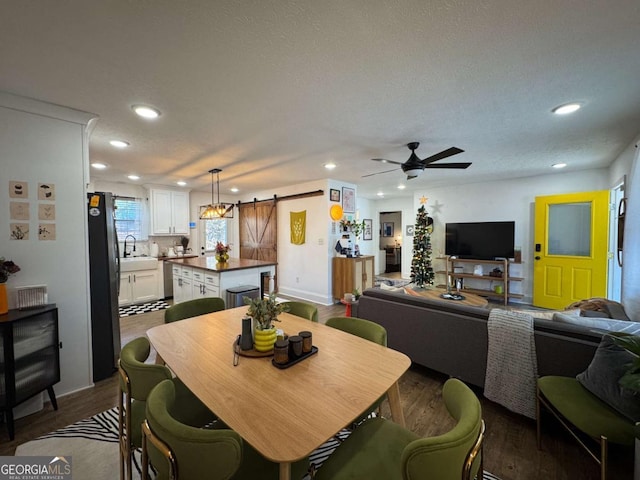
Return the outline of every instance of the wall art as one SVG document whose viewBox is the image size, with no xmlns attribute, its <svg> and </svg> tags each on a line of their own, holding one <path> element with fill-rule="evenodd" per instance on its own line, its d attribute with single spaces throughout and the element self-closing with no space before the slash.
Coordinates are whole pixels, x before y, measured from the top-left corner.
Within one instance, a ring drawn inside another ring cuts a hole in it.
<svg viewBox="0 0 640 480">
<path fill-rule="evenodd" d="M 10 198 L 19 198 L 28 199 L 28 182 L 20 181 L 9 181 L 9 194 Z"/>
<path fill-rule="evenodd" d="M 355 189 L 350 188 L 346 187 L 342 187 L 342 205 L 344 213 L 355 213 L 355 208 L 356 204 L 355 197 Z"/>
<path fill-rule="evenodd" d="M 10 201 L 10 218 L 13 220 L 30 220 L 29 207 L 29 202 L 18 202 Z"/>
</svg>

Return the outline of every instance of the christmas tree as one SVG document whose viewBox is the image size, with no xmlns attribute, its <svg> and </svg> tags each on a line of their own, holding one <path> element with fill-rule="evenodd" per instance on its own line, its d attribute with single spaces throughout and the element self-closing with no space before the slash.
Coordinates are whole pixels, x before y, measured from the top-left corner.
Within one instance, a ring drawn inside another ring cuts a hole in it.
<svg viewBox="0 0 640 480">
<path fill-rule="evenodd" d="M 434 281 L 434 272 L 432 266 L 431 259 L 432 249 L 430 237 L 428 230 L 428 215 L 423 204 L 418 210 L 414 231 L 413 246 L 413 257 L 411 267 L 411 279 L 417 287 L 421 288 L 427 285 L 432 285 Z"/>
</svg>

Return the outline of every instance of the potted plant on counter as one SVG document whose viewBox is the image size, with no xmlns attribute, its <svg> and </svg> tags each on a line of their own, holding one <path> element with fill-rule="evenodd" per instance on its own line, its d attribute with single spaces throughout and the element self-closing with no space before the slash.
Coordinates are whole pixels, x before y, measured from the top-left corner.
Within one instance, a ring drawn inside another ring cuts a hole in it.
<svg viewBox="0 0 640 480">
<path fill-rule="evenodd" d="M 276 329 L 272 322 L 279 321 L 277 316 L 284 312 L 289 312 L 289 306 L 283 303 L 278 303 L 275 293 L 271 293 L 268 297 L 262 297 L 254 298 L 244 297 L 244 303 L 250 306 L 247 315 L 253 318 L 253 348 L 259 352 L 267 352 L 273 349 L 273 345 L 276 341 Z"/>
</svg>

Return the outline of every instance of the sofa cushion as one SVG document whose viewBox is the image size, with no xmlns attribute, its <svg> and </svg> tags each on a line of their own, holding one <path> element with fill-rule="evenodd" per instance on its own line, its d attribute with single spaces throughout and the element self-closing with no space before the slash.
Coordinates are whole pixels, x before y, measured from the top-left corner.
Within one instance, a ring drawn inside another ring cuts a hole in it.
<svg viewBox="0 0 640 480">
<path fill-rule="evenodd" d="M 583 372 L 577 375 L 577 380 L 587 389 L 596 396 L 626 417 L 634 422 L 640 422 L 640 394 L 624 388 L 619 384 L 619 380 L 627 371 L 634 358 L 633 354 L 615 344 L 610 335 L 604 335 L 589 367 Z"/>
<path fill-rule="evenodd" d="M 518 308 L 516 311 L 530 315 L 535 318 L 540 318 L 550 320 L 552 320 L 554 315 L 557 313 L 561 313 L 566 315 L 570 315 L 579 316 L 581 311 L 578 309 L 558 311 L 550 310 L 527 310 Z"/>
<path fill-rule="evenodd" d="M 572 315 L 567 315 L 564 313 L 556 313 L 552 316 L 554 322 L 574 324 L 589 328 L 593 328 L 606 331 L 617 332 L 621 332 L 636 335 L 640 335 L 640 322 L 635 322 L 599 317 L 588 317 Z"/>
</svg>

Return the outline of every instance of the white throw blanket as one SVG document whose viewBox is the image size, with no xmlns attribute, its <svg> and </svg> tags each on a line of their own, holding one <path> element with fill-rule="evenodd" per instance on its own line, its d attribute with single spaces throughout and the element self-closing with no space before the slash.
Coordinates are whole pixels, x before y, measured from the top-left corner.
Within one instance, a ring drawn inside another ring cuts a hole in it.
<svg viewBox="0 0 640 480">
<path fill-rule="evenodd" d="M 531 315 L 513 311 L 507 311 L 499 309 L 491 309 L 488 321 L 488 344 L 487 365 L 484 392 L 486 398 L 496 402 L 515 412 L 535 419 L 535 408 L 537 369 L 533 323 L 533 319 Z"/>
</svg>

